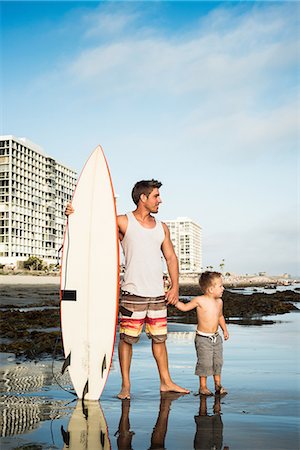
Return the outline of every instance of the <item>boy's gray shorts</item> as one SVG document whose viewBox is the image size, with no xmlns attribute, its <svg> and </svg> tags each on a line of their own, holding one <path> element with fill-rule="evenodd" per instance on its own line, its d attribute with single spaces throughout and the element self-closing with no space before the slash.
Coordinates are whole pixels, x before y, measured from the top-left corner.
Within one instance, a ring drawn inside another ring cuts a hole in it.
<svg viewBox="0 0 300 450">
<path fill-rule="evenodd" d="M 203 376 L 220 375 L 223 364 L 223 342 L 222 337 L 218 335 L 215 342 L 208 337 L 203 336 L 196 334 L 195 341 L 195 345 L 197 356 L 197 362 L 195 370 L 195 375 L 199 376 Z"/>
</svg>

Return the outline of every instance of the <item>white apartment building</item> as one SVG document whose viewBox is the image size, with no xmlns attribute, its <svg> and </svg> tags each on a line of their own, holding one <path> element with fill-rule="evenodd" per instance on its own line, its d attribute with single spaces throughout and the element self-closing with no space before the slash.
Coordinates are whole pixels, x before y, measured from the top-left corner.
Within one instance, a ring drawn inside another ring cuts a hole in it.
<svg viewBox="0 0 300 450">
<path fill-rule="evenodd" d="M 186 217 L 180 217 L 174 220 L 168 220 L 164 221 L 167 225 L 169 227 L 171 239 L 179 262 L 179 271 L 181 274 L 186 273 L 200 273 L 202 264 L 202 241 L 201 228 L 197 223 Z"/>
<path fill-rule="evenodd" d="M 49 264 L 56 262 L 59 250 L 62 244 L 66 219 L 64 214 L 65 206 L 71 198 L 75 187 L 77 175 L 75 171 L 61 164 L 44 153 L 40 147 L 24 138 L 17 138 L 10 135 L 0 137 L 0 263 L 5 264 L 25 260 L 30 256 L 37 256 Z"/>
</svg>

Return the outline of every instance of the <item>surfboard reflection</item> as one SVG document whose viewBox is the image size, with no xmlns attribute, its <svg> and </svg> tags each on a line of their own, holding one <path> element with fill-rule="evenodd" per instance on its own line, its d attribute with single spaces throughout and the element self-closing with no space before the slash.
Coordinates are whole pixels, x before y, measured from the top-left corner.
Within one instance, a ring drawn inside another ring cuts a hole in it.
<svg viewBox="0 0 300 450">
<path fill-rule="evenodd" d="M 111 450 L 111 445 L 109 439 L 108 431 L 105 417 L 99 402 L 97 401 L 86 401 L 78 400 L 75 408 L 69 422 L 67 430 L 61 427 L 61 432 L 64 443 L 63 449 L 80 450 L 80 449 L 91 450 Z"/>
<path fill-rule="evenodd" d="M 228 446 L 223 446 L 223 424 L 221 416 L 221 406 L 220 397 L 216 396 L 214 399 L 213 414 L 208 414 L 207 407 L 207 397 L 202 395 L 201 394 L 200 399 L 199 415 L 195 416 L 196 430 L 194 441 L 194 450 L 229 450 Z"/>
<path fill-rule="evenodd" d="M 182 394 L 174 393 L 163 393 L 161 394 L 159 411 L 156 423 L 153 429 L 149 450 L 160 449 L 165 448 L 165 440 L 167 432 L 169 414 L 172 402 L 182 396 Z M 132 443 L 133 437 L 135 433 L 130 429 L 130 421 L 129 417 L 130 407 L 130 400 L 126 399 L 122 401 L 122 411 L 120 420 L 118 430 L 115 436 L 117 436 L 117 444 L 118 450 L 133 450 Z"/>
</svg>

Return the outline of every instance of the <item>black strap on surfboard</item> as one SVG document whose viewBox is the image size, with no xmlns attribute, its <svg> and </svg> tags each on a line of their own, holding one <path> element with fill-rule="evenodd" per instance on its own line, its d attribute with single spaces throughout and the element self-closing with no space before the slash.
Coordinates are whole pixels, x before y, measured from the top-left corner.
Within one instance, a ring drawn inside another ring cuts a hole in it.
<svg viewBox="0 0 300 450">
<path fill-rule="evenodd" d="M 61 300 L 64 301 L 76 301 L 77 299 L 77 291 L 75 290 L 62 290 L 61 293 Z"/>
</svg>

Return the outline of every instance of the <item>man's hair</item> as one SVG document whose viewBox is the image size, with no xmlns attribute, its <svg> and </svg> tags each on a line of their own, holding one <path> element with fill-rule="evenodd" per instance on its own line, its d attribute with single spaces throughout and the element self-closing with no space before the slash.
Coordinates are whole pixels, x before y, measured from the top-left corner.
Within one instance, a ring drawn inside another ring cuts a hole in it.
<svg viewBox="0 0 300 450">
<path fill-rule="evenodd" d="M 221 273 L 213 271 L 205 271 L 200 275 L 199 282 L 200 288 L 204 294 L 213 283 L 215 278 L 219 278 L 223 275 Z"/>
<path fill-rule="evenodd" d="M 158 188 L 159 189 L 162 185 L 162 183 L 157 180 L 151 179 L 153 180 L 142 180 L 136 183 L 133 188 L 132 193 L 132 197 L 133 201 L 137 206 L 141 195 L 144 194 L 148 197 L 151 192 L 152 192 L 154 188 Z"/>
</svg>

